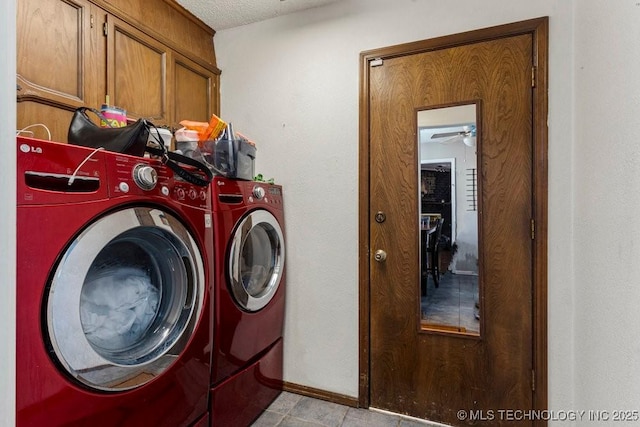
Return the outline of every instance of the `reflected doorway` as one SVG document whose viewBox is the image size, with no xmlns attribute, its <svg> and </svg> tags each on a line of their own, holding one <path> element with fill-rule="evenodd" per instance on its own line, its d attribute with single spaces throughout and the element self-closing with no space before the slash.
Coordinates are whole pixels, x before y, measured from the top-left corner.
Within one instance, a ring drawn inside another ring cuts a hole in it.
<svg viewBox="0 0 640 427">
<path fill-rule="evenodd" d="M 420 201 L 421 281 L 420 286 L 421 308 L 421 325 L 424 330 L 480 335 L 480 315 L 478 247 L 477 148 L 479 137 L 477 133 L 478 109 L 474 102 L 462 105 L 434 107 L 417 111 L 420 187 Z"/>
</svg>

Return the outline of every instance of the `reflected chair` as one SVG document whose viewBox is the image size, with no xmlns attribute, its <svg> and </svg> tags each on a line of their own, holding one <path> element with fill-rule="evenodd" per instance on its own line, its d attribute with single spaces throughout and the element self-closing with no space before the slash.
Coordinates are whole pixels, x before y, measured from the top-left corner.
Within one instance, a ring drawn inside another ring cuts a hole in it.
<svg viewBox="0 0 640 427">
<path fill-rule="evenodd" d="M 435 287 L 439 287 L 440 271 L 439 266 L 440 262 L 439 257 L 439 251 L 440 239 L 444 222 L 444 218 L 438 218 L 435 231 L 428 236 L 427 253 L 428 263 L 427 272 L 431 274 L 434 280 Z"/>
<path fill-rule="evenodd" d="M 420 261 L 421 269 L 421 297 L 427 296 L 427 283 L 429 271 L 429 255 L 428 251 L 429 239 L 429 233 L 427 229 L 421 229 L 420 237 L 420 241 L 421 263 Z"/>
</svg>

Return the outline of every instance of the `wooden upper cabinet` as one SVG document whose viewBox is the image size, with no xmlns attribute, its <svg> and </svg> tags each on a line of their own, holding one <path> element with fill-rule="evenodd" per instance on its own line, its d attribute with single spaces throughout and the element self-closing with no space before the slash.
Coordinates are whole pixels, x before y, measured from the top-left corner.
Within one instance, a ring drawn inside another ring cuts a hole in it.
<svg viewBox="0 0 640 427">
<path fill-rule="evenodd" d="M 90 60 L 94 37 L 91 26 L 92 4 L 82 0 L 22 0 L 17 2 L 17 75 L 18 129 L 37 123 L 45 123 L 57 140 L 66 140 L 66 134 L 72 111 L 79 106 L 96 104 L 98 87 L 92 81 L 96 76 L 95 64 Z M 31 129 L 37 137 L 48 138 L 42 127 Z"/>
<path fill-rule="evenodd" d="M 166 46 L 126 23 L 112 16 L 107 16 L 107 56 L 106 60 L 107 76 L 107 93 L 111 104 L 126 109 L 128 117 L 136 119 L 142 117 L 149 119 L 157 125 L 167 124 L 169 119 L 167 115 L 167 70 L 170 53 Z"/>
<path fill-rule="evenodd" d="M 22 88 L 17 96 L 50 99 L 65 105 L 79 105 L 86 102 L 84 84 L 89 65 L 85 60 L 90 57 L 90 19 L 90 3 L 83 1 L 41 0 L 39 1 L 18 1 L 18 22 L 19 22 L 17 38 L 17 57 L 18 79 Z"/>
<path fill-rule="evenodd" d="M 52 140 L 66 142 L 68 128 L 74 109 L 80 106 L 100 107 L 108 99 L 110 104 L 126 109 L 128 117 L 134 119 L 144 117 L 159 125 L 176 126 L 181 119 L 209 121 L 211 114 L 219 114 L 219 71 L 216 66 L 213 45 L 213 31 L 171 0 L 160 0 L 151 8 L 146 0 L 17 0 L 17 97 L 18 129 L 38 123 L 45 124 L 50 131 Z M 33 128 L 36 137 L 45 139 L 49 136 L 40 128 Z"/>
<path fill-rule="evenodd" d="M 179 127 L 178 122 L 185 119 L 190 120 L 208 122 L 212 115 L 219 111 L 216 94 L 218 93 L 218 75 L 181 55 L 175 53 L 173 56 L 172 69 L 174 78 L 173 91 L 172 96 L 174 111 L 173 115 L 175 122 L 170 124 L 174 127 Z"/>
</svg>

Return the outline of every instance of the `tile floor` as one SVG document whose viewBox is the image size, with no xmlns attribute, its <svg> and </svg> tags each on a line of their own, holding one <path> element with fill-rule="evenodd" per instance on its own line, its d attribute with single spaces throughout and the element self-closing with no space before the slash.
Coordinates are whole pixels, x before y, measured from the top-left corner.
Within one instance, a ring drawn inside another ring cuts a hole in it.
<svg viewBox="0 0 640 427">
<path fill-rule="evenodd" d="M 422 319 L 431 324 L 461 327 L 469 333 L 479 333 L 479 321 L 476 317 L 477 309 L 475 304 L 478 300 L 478 276 L 456 275 L 449 271 L 441 276 L 438 288 L 435 288 L 433 280 L 429 275 L 427 283 L 427 294 L 422 299 Z"/>
<path fill-rule="evenodd" d="M 360 409 L 298 395 L 288 392 L 282 392 L 263 414 L 253 423 L 252 427 L 390 427 L 433 427 L 442 425 L 372 410 Z"/>
</svg>

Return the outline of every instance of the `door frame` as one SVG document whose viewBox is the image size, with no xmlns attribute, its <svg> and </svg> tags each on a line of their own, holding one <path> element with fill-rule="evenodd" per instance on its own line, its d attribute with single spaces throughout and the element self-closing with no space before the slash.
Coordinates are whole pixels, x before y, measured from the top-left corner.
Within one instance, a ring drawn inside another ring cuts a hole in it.
<svg viewBox="0 0 640 427">
<path fill-rule="evenodd" d="M 360 53 L 359 155 L 359 245 L 358 249 L 359 263 L 359 392 L 358 403 L 360 407 L 370 407 L 370 268 L 371 264 L 369 218 L 370 199 L 369 90 L 370 61 L 411 55 L 468 44 L 527 34 L 532 35 L 533 47 L 532 93 L 533 191 L 532 197 L 533 213 L 532 231 L 533 259 L 533 340 L 532 345 L 533 359 L 532 376 L 533 410 L 546 410 L 548 405 L 547 324 L 547 227 L 548 189 L 548 130 L 547 126 L 548 104 L 548 16 L 456 34 L 366 51 Z M 546 425 L 546 421 L 540 421 L 538 425 Z"/>
</svg>

